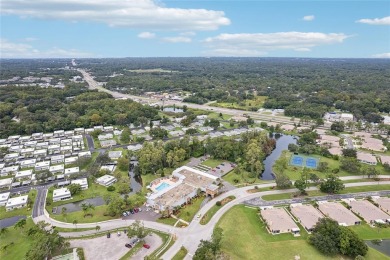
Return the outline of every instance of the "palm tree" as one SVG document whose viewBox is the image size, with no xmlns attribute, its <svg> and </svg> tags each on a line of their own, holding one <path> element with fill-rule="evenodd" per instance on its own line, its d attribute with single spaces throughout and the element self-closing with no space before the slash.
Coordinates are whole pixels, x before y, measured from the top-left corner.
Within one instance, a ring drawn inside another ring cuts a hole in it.
<svg viewBox="0 0 390 260">
<path fill-rule="evenodd" d="M 10 231 L 5 227 L 4 227 L 0 229 L 0 236 L 4 235 Z"/>
<path fill-rule="evenodd" d="M 65 219 L 66 220 L 67 213 L 65 212 L 67 212 L 67 208 L 66 207 L 62 207 L 61 209 L 61 213 L 62 215 Z"/>
<path fill-rule="evenodd" d="M 26 219 L 21 219 L 15 224 L 14 228 L 17 229 L 23 229 L 26 224 Z"/>
<path fill-rule="evenodd" d="M 98 224 L 95 228 L 96 232 L 98 232 L 101 228 Z"/>
</svg>

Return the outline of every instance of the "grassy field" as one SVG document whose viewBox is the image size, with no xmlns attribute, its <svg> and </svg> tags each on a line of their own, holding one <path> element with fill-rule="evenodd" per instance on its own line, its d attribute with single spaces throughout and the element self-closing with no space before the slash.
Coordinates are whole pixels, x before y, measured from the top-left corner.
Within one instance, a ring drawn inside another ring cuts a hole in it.
<svg viewBox="0 0 390 260">
<path fill-rule="evenodd" d="M 263 181 L 256 177 L 252 178 L 249 177 L 249 173 L 246 171 L 241 169 L 240 172 L 240 174 L 236 174 L 233 170 L 227 174 L 222 177 L 222 179 L 228 182 L 233 185 L 253 184 L 256 183 L 268 183 L 265 181 Z"/>
<path fill-rule="evenodd" d="M 174 260 L 182 260 L 184 259 L 188 252 L 186 248 L 182 246 L 175 256 L 171 259 Z"/>
<path fill-rule="evenodd" d="M 28 217 L 26 225 L 23 230 L 16 229 L 12 226 L 7 228 L 8 232 L 0 237 L 0 248 L 13 242 L 14 244 L 8 247 L 7 251 L 0 250 L 0 259 L 24 259 L 27 252 L 32 244 L 32 240 L 23 232 L 34 226 L 32 219 Z"/>
<path fill-rule="evenodd" d="M 382 239 L 390 239 L 390 227 L 384 228 L 372 227 L 367 224 L 360 224 L 362 225 L 351 226 L 350 228 L 356 232 L 359 236 L 360 237 L 365 240 Z"/>
<path fill-rule="evenodd" d="M 354 187 L 348 187 L 341 191 L 340 194 L 355 193 L 360 192 L 379 191 L 386 190 L 390 190 L 390 185 L 388 184 L 382 185 L 381 184 L 377 185 L 362 186 Z M 289 199 L 293 198 L 294 193 L 284 193 L 282 194 L 277 194 L 265 195 L 261 197 L 263 198 L 261 199 L 270 201 L 271 200 L 276 200 Z M 325 193 L 320 192 L 322 191 L 307 191 L 308 195 L 303 197 L 323 196 L 328 195 Z"/>
<path fill-rule="evenodd" d="M 229 120 L 232 116 L 230 115 L 222 114 L 222 116 L 221 118 L 219 113 L 212 112 L 208 114 L 208 118 L 211 119 L 212 119 L 212 118 L 221 120 L 221 119 L 225 120 Z"/>
<path fill-rule="evenodd" d="M 245 100 L 239 103 L 235 102 L 234 103 L 220 102 L 210 104 L 211 106 L 227 108 L 237 109 L 250 111 L 253 107 L 257 108 L 256 111 L 263 106 L 264 103 L 267 97 L 265 96 L 255 96 L 253 100 Z"/>
<path fill-rule="evenodd" d="M 206 225 L 221 207 L 226 204 L 235 199 L 235 196 L 229 196 L 229 197 L 223 200 L 223 203 L 221 200 L 221 205 L 219 206 L 215 205 L 208 210 L 203 216 L 199 224 Z"/>
<path fill-rule="evenodd" d="M 166 218 L 161 218 L 157 219 L 157 222 L 169 225 L 174 226 L 175 224 L 178 220 L 170 217 Z"/>
<path fill-rule="evenodd" d="M 300 259 L 344 259 L 340 257 L 332 257 L 324 256 L 313 247 L 307 243 L 307 233 L 301 229 L 302 236 L 294 238 L 291 234 L 272 235 L 267 232 L 264 224 L 259 218 L 256 210 L 240 205 L 234 207 L 225 214 L 220 220 L 217 225 L 223 229 L 222 250 L 229 255 L 231 259 L 293 259 L 297 256 L 300 256 Z M 375 250 L 370 248 L 368 255 L 366 255 L 366 259 L 388 259 L 385 255 Z"/>
<path fill-rule="evenodd" d="M 200 164 L 213 168 L 219 165 L 224 162 L 223 160 L 215 159 L 208 159 L 203 162 Z"/>
<path fill-rule="evenodd" d="M 10 211 L 7 212 L 5 207 L 0 207 L 0 219 L 3 219 L 21 215 L 28 216 L 30 216 L 31 215 L 37 192 L 36 190 L 32 189 L 31 189 L 28 194 L 29 198 L 31 201 L 31 206 L 29 207 L 25 207 L 18 209 L 17 209 Z"/>
<path fill-rule="evenodd" d="M 184 220 L 184 221 L 191 222 L 197 212 L 199 211 L 201 203 L 202 203 L 205 198 L 206 197 L 200 196 L 202 197 L 194 198 L 191 202 L 191 204 L 187 205 L 180 209 L 180 211 L 177 217 Z"/>
<path fill-rule="evenodd" d="M 51 219 L 52 218 L 59 221 L 73 223 L 74 220 L 77 220 L 79 224 L 80 223 L 90 223 L 104 221 L 112 219 L 118 218 L 118 216 L 110 217 L 112 216 L 103 216 L 106 211 L 107 205 L 103 205 L 101 206 L 94 207 L 96 208 L 89 213 L 94 214 L 91 216 L 84 217 L 84 212 L 82 211 L 71 212 L 66 214 L 65 216 L 61 214 L 57 215 L 51 215 Z M 77 228 L 77 225 L 75 225 L 75 228 Z"/>
</svg>

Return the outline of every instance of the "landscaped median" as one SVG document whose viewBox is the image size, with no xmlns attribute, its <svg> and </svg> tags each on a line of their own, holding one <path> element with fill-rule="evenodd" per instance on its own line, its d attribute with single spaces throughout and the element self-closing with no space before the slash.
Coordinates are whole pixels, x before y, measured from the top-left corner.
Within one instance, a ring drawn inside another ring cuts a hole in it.
<svg viewBox="0 0 390 260">
<path fill-rule="evenodd" d="M 385 184 L 381 185 L 380 184 L 376 185 L 361 186 L 353 187 L 347 187 L 338 194 L 342 194 L 353 193 L 362 192 L 381 191 L 386 190 L 390 190 L 390 184 Z M 264 195 L 263 194 L 262 199 L 268 201 L 277 200 L 290 199 L 294 198 L 294 195 L 298 194 L 295 192 L 291 193 L 289 193 L 274 194 L 268 195 Z M 300 196 L 300 198 L 305 198 L 317 196 L 324 196 L 329 195 L 318 190 L 313 190 L 315 191 L 307 191 L 307 195 L 303 196 Z"/>
<path fill-rule="evenodd" d="M 208 210 L 203 216 L 199 224 L 206 225 L 216 213 L 218 210 L 222 208 L 222 207 L 236 198 L 235 196 L 230 196 L 218 201 L 217 201 L 215 205 Z"/>
</svg>

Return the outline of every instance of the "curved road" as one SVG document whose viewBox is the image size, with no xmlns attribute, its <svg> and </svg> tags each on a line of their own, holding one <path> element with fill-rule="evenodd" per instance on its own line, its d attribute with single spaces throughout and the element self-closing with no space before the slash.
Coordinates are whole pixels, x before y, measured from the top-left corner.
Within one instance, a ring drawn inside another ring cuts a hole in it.
<svg viewBox="0 0 390 260">
<path fill-rule="evenodd" d="M 180 250 L 181 246 L 187 247 L 188 253 L 186 259 L 190 259 L 195 252 L 199 244 L 201 239 L 210 239 L 214 227 L 217 223 L 222 215 L 235 205 L 239 204 L 251 199 L 260 198 L 265 195 L 288 193 L 297 191 L 296 189 L 280 190 L 273 190 L 254 193 L 248 193 L 247 190 L 252 189 L 256 186 L 262 188 L 275 186 L 275 183 L 267 183 L 269 184 L 254 185 L 235 189 L 222 194 L 206 203 L 198 212 L 188 227 L 184 228 L 178 228 L 156 222 L 148 221 L 143 222 L 146 227 L 168 233 L 174 234 L 176 241 L 161 258 L 166 259 L 172 259 L 175 254 Z M 128 220 L 117 219 L 113 220 L 95 223 L 85 223 L 75 225 L 79 228 L 93 228 L 99 225 L 102 231 L 125 227 L 133 223 L 135 220 Z M 232 195 L 237 198 L 231 202 L 225 205 L 214 215 L 207 225 L 201 225 L 199 222 L 201 218 L 197 218 L 198 215 L 203 216 L 217 201 Z M 44 208 L 44 203 L 37 203 L 37 211 L 40 215 L 34 218 L 34 222 L 43 221 L 47 222 L 54 226 L 65 228 L 75 228 L 74 224 L 62 222 L 52 219 Z M 66 237 L 79 237 L 95 233 L 94 229 L 89 231 L 73 232 L 67 232 L 60 234 Z M 352 187 L 372 185 L 376 185 L 380 183 L 371 181 L 366 182 L 348 183 L 344 185 L 347 187 Z M 362 179 L 362 176 L 349 176 L 342 178 L 347 180 L 356 179 Z M 37 200 L 43 201 L 41 199 L 46 196 L 46 189 L 42 194 L 38 193 Z M 381 181 L 380 184 L 390 184 L 390 181 Z M 309 187 L 308 191 L 319 189 L 315 187 Z M 389 176 L 380 176 L 384 178 L 389 178 Z M 349 194 L 352 198 L 355 195 Z M 325 195 L 322 199 L 326 199 Z"/>
</svg>

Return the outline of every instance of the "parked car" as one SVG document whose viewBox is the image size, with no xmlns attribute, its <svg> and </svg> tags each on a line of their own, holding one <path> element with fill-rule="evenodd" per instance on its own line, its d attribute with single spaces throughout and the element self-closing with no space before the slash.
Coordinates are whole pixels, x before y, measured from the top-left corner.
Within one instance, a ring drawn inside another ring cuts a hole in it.
<svg viewBox="0 0 390 260">
<path fill-rule="evenodd" d="M 220 169 L 220 167 L 218 166 L 215 168 Z"/>
<path fill-rule="evenodd" d="M 107 233 L 107 238 L 110 238 L 111 234 L 109 233 Z"/>
<path fill-rule="evenodd" d="M 130 248 L 132 248 L 131 244 L 127 243 L 126 242 L 125 247 Z"/>
<path fill-rule="evenodd" d="M 117 233 L 118 237 L 119 236 L 121 235 L 119 230 Z"/>
<path fill-rule="evenodd" d="M 127 215 L 130 215 L 131 214 L 130 211 L 126 211 Z"/>
<path fill-rule="evenodd" d="M 138 208 L 139 212 L 142 212 L 142 208 Z"/>
<path fill-rule="evenodd" d="M 220 164 L 223 166 L 226 164 L 222 163 Z"/>
<path fill-rule="evenodd" d="M 124 217 L 129 215 L 125 212 L 122 213 L 122 214 Z"/>
<path fill-rule="evenodd" d="M 134 214 L 134 210 L 132 208 L 130 211 L 131 214 Z"/>
<path fill-rule="evenodd" d="M 139 212 L 138 208 L 134 208 L 134 212 L 137 213 Z"/>
<path fill-rule="evenodd" d="M 147 249 L 151 248 L 150 247 L 150 245 L 146 244 L 144 244 L 143 247 Z"/>
</svg>

